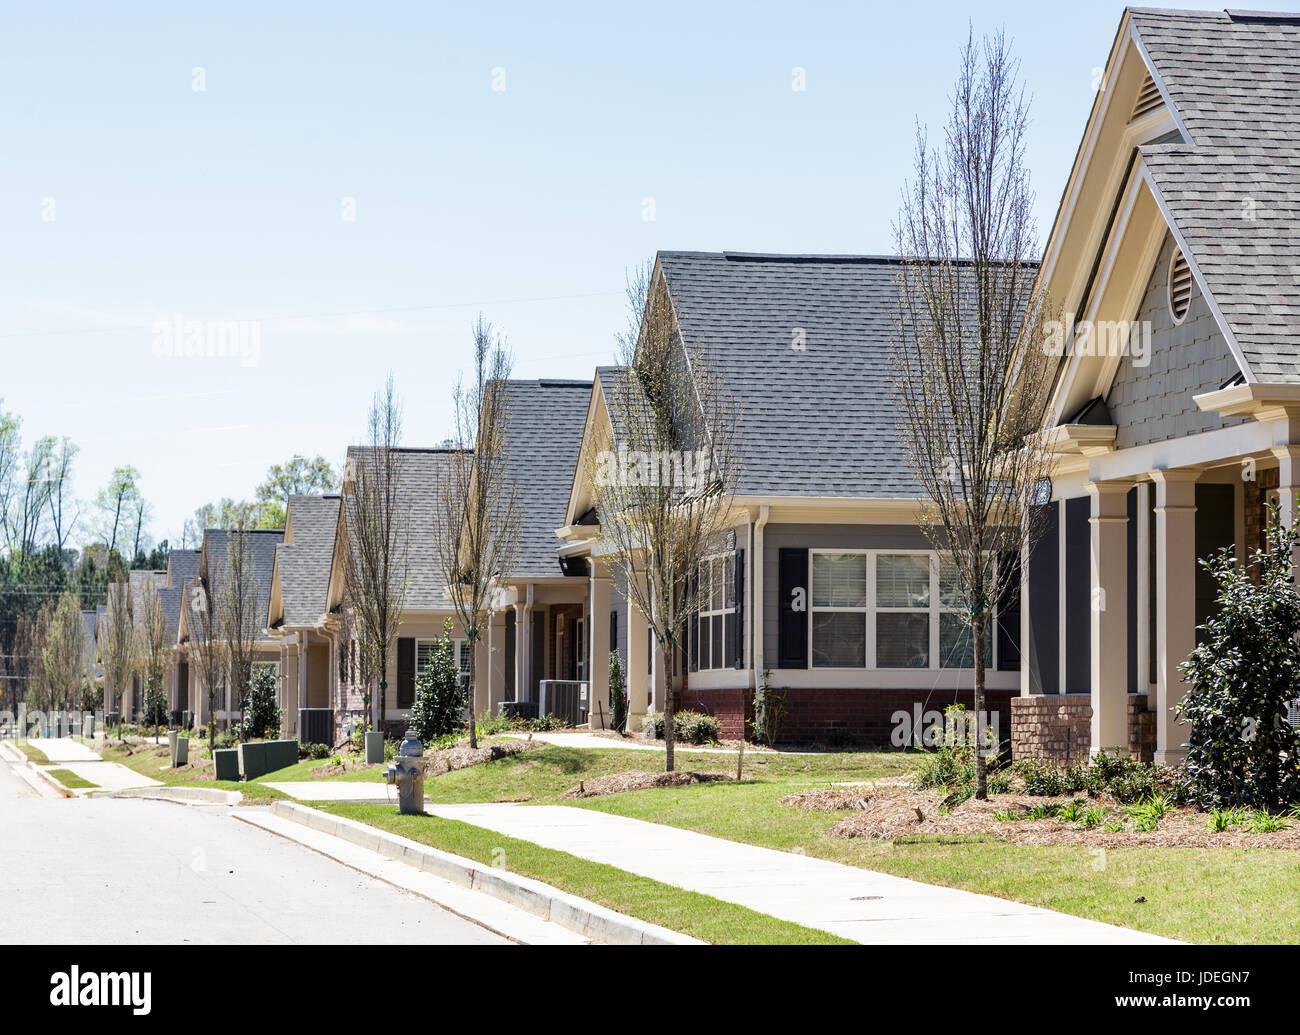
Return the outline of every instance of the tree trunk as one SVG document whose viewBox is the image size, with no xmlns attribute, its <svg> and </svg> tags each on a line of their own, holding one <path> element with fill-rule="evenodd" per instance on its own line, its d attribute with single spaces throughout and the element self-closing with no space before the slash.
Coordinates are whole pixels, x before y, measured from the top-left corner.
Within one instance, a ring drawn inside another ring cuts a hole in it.
<svg viewBox="0 0 1300 1035">
<path fill-rule="evenodd" d="M 975 777 L 976 781 L 975 798 L 979 800 L 987 800 L 987 768 L 984 754 L 986 698 L 985 639 L 987 634 L 985 613 L 982 608 L 972 619 L 972 645 L 974 653 L 975 674 L 973 708 L 974 712 L 975 762 Z"/>
<path fill-rule="evenodd" d="M 471 640 L 470 647 L 469 673 L 468 704 L 467 702 L 470 744 L 471 749 L 477 749 L 478 745 L 476 723 L 476 718 L 474 706 L 476 686 L 476 653 L 475 644 Z"/>
<path fill-rule="evenodd" d="M 665 673 L 665 699 L 663 703 L 664 729 L 666 752 L 666 772 L 675 772 L 674 711 L 673 694 L 669 675 L 670 670 L 667 666 L 668 648 L 667 642 L 661 642 L 658 647 L 659 664 L 654 671 Z M 655 675 L 651 676 L 653 691 Z"/>
</svg>

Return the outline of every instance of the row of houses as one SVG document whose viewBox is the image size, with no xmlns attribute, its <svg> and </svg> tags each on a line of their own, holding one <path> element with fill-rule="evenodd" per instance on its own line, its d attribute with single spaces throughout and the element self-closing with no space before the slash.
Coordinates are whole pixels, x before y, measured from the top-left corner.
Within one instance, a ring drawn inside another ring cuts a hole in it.
<svg viewBox="0 0 1300 1035">
<path fill-rule="evenodd" d="M 997 602 L 989 661 L 989 704 L 1017 753 L 1073 758 L 1112 745 L 1167 762 L 1181 757 L 1181 737 L 1172 709 L 1183 693 L 1178 672 L 1214 599 L 1196 560 L 1225 545 L 1243 559 L 1261 543 L 1270 499 L 1291 522 L 1300 478 L 1300 18 L 1291 15 L 1131 10 L 1124 12 L 1045 250 L 1039 277 L 1057 306 L 1080 322 L 1138 323 L 1150 348 L 1112 353 L 1067 349 L 1059 362 L 1044 428 L 1055 455 L 1045 536 L 1020 558 L 1020 592 Z M 502 584 L 488 632 L 471 647 L 455 629 L 463 670 L 478 650 L 476 713 L 573 683 L 582 689 L 593 726 L 606 721 L 608 655 L 617 648 L 626 662 L 633 721 L 677 693 L 681 704 L 720 716 L 726 735 L 741 734 L 760 686 L 782 695 L 787 739 L 888 743 L 899 715 L 971 700 L 972 671 L 963 613 L 948 603 L 943 567 L 916 523 L 918 491 L 896 439 L 889 355 L 896 311 L 897 261 L 891 257 L 660 252 L 653 270 L 685 348 L 704 348 L 739 405 L 743 474 L 726 534 L 699 574 L 709 602 L 667 671 L 658 670 L 646 625 L 602 556 L 585 457 L 610 424 L 610 391 L 625 371 L 604 366 L 588 381 L 511 381 L 510 461 L 526 514 L 519 566 Z M 319 712 L 337 733 L 361 708 L 343 581 L 350 480 L 339 496 L 292 498 L 285 533 L 256 533 L 255 550 L 267 614 L 259 658 L 281 671 L 287 735 Z M 413 448 L 400 453 L 413 576 L 408 611 L 376 718 L 397 729 L 409 714 L 415 678 L 451 610 L 434 561 L 434 497 L 449 454 Z M 208 531 L 201 551 L 173 553 L 167 572 L 148 573 L 176 615 L 176 661 L 168 689 L 173 709 L 208 718 L 187 653 L 186 584 L 212 576 L 225 533 Z"/>
</svg>

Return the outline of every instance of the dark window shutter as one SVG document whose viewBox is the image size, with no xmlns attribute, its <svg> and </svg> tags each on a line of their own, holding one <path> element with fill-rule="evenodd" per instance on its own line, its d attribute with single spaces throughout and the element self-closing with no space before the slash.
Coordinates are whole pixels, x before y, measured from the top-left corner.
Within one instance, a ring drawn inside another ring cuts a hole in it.
<svg viewBox="0 0 1300 1035">
<path fill-rule="evenodd" d="M 686 640 L 688 667 L 690 672 L 696 672 L 700 671 L 699 660 L 700 645 L 705 641 L 700 634 L 700 619 L 698 613 L 693 613 L 686 623 Z M 696 607 L 702 607 L 699 596 L 699 574 L 698 569 L 689 578 L 691 590 L 690 596 L 696 603 Z"/>
<path fill-rule="evenodd" d="M 794 611 L 795 592 L 803 591 L 805 609 L 807 605 L 808 575 L 808 550 L 798 548 L 781 548 L 778 554 L 779 623 L 778 632 L 778 666 L 784 669 L 806 669 L 808 665 L 808 616 L 806 611 Z"/>
<path fill-rule="evenodd" d="M 416 641 L 412 638 L 399 638 L 397 646 L 397 708 L 404 709 L 412 707 L 414 700 L 416 656 Z"/>
<path fill-rule="evenodd" d="M 744 668 L 745 621 L 745 599 L 744 595 L 745 581 L 745 552 L 742 548 L 735 551 L 733 557 L 736 607 L 730 626 L 729 656 L 735 669 Z"/>
<path fill-rule="evenodd" d="M 610 620 L 609 624 L 610 632 L 610 638 L 609 649 L 611 653 L 617 651 L 618 647 L 618 639 L 619 613 L 616 609 L 610 612 Z"/>
<path fill-rule="evenodd" d="M 1020 558 L 1018 553 L 1010 552 L 1002 555 L 1000 564 L 1011 566 L 1011 572 L 997 607 L 997 657 L 999 670 L 1014 671 L 1019 669 L 1021 664 L 1020 637 L 1021 612 L 1020 607 Z"/>
</svg>

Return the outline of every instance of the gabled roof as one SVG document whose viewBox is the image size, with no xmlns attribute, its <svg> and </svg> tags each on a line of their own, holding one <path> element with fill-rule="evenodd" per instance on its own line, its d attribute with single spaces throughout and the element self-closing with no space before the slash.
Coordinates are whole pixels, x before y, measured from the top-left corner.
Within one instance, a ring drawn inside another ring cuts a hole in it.
<svg viewBox="0 0 1300 1035">
<path fill-rule="evenodd" d="M 1251 381 L 1300 381 L 1300 15 L 1229 11 L 1202 12 L 1135 9 L 1129 12 L 1137 41 L 1162 82 L 1191 142 L 1142 144 L 1141 156 L 1207 287 L 1242 351 Z"/>
<path fill-rule="evenodd" d="M 265 616 L 268 604 L 276 550 L 283 540 L 283 532 L 279 530 L 254 530 L 247 533 L 253 568 L 253 577 L 258 591 L 258 603 L 254 613 Z M 209 592 L 214 601 L 220 600 L 223 589 L 223 575 L 228 562 L 232 532 L 225 530 L 207 530 L 204 535 L 201 574 L 207 579 Z"/>
<path fill-rule="evenodd" d="M 201 561 L 201 550 L 174 550 L 170 552 L 168 557 L 167 582 L 170 587 L 181 587 L 186 580 L 197 577 Z"/>
<path fill-rule="evenodd" d="M 292 496 L 289 500 L 286 542 L 277 547 L 275 558 L 275 589 L 272 602 L 272 620 L 282 625 L 297 628 L 312 627 L 318 624 L 327 611 L 327 594 L 341 500 L 339 495 L 321 496 Z M 278 592 L 281 615 L 275 615 L 275 592 Z"/>
<path fill-rule="evenodd" d="M 920 493 L 897 441 L 891 351 L 898 318 L 898 260 L 886 257 L 763 255 L 741 253 L 661 252 L 657 257 L 688 348 L 701 350 L 741 409 L 735 440 L 743 458 L 739 495 L 862 498 L 916 498 Z"/>
<path fill-rule="evenodd" d="M 550 380 L 524 381 L 513 380 L 506 383 L 510 410 L 508 477 L 517 488 L 522 513 L 519 552 L 511 579 L 562 577 L 555 532 L 564 523 L 581 445 L 593 382 Z"/>
<path fill-rule="evenodd" d="M 452 455 L 458 450 L 442 448 L 421 449 L 403 448 L 397 450 L 399 490 L 398 497 L 403 506 L 399 518 L 402 536 L 408 545 L 408 567 L 409 589 L 406 604 L 407 610 L 428 611 L 450 611 L 451 604 L 446 594 L 439 556 L 437 533 L 441 523 L 441 503 L 438 487 L 445 481 Z M 341 519 L 351 542 L 355 497 L 345 490 Z M 372 451 L 365 447 L 353 447 L 348 450 L 348 463 L 365 464 Z"/>
</svg>

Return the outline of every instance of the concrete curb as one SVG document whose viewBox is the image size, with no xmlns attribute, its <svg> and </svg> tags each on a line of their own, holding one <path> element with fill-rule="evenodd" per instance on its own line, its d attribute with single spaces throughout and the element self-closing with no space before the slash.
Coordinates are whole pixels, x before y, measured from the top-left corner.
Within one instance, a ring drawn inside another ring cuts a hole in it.
<svg viewBox="0 0 1300 1035">
<path fill-rule="evenodd" d="M 697 945 L 702 943 L 683 934 L 624 915 L 532 879 L 482 865 L 360 823 L 294 803 L 277 800 L 270 805 L 271 813 L 426 871 L 461 887 L 481 892 L 538 917 L 557 924 L 599 943 L 626 945 Z"/>
<path fill-rule="evenodd" d="M 226 806 L 238 805 L 243 799 L 243 795 L 236 791 L 227 791 L 215 788 L 192 787 L 162 786 L 131 788 L 98 795 L 102 797 L 147 799 L 194 804 L 206 804 Z"/>
<path fill-rule="evenodd" d="M 27 761 L 27 766 L 64 798 L 73 798 L 77 797 L 74 791 L 68 788 L 51 775 L 47 770 L 43 769 L 33 762 Z"/>
</svg>

